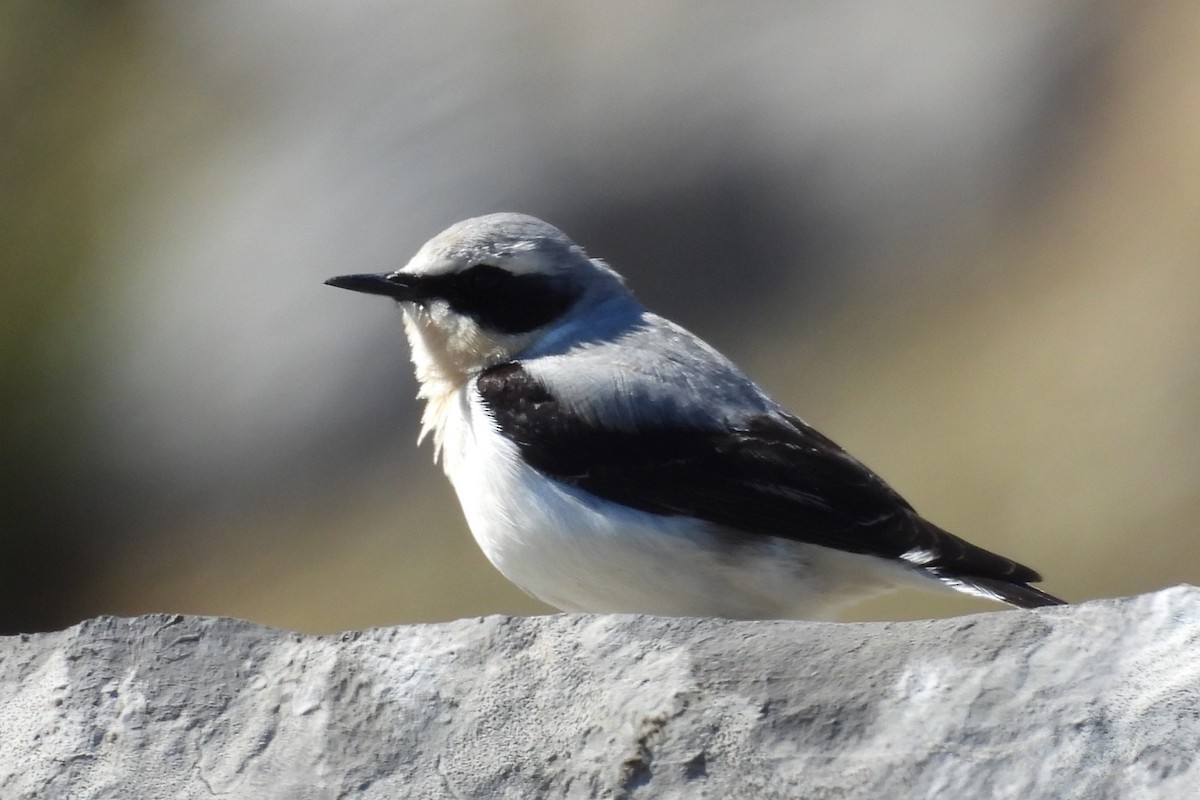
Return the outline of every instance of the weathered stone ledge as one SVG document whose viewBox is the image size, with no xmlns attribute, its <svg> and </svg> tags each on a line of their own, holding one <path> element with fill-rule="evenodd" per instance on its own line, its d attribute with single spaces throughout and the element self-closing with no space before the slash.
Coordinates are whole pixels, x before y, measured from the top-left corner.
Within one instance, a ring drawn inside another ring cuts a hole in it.
<svg viewBox="0 0 1200 800">
<path fill-rule="evenodd" d="M 232 619 L 157 616 L 95 619 L 60 633 L 0 638 L 0 798 L 255 798 L 806 797 L 1119 798 L 1192 796 L 1200 780 L 1200 589 L 1179 587 L 1148 595 L 1031 612 L 1014 611 L 910 623 L 833 624 L 610 616 L 495 617 L 308 637 Z"/>
</svg>

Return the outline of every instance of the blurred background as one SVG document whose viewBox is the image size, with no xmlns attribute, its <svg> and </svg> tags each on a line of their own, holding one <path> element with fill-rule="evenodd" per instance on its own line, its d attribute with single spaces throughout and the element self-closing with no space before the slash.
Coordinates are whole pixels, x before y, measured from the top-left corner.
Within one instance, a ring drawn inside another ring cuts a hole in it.
<svg viewBox="0 0 1200 800">
<path fill-rule="evenodd" d="M 329 275 L 394 269 L 450 222 L 501 209 L 541 215 L 620 270 L 647 305 L 689 327 L 740 363 L 782 402 L 859 456 L 936 523 L 1043 571 L 1047 589 L 1072 600 L 1134 594 L 1200 578 L 1200 50 L 1200 4 L 1045 0 L 729 4 L 659 3 L 4 2 L 0 11 L 0 630 L 56 629 L 102 613 L 178 612 L 231 615 L 310 632 L 548 609 L 507 584 L 480 555 L 428 447 L 415 448 L 419 410 L 398 314 L 389 303 L 322 286 Z M 992 609 L 966 597 L 896 593 L 857 608 L 852 618 L 906 618 Z"/>
</svg>

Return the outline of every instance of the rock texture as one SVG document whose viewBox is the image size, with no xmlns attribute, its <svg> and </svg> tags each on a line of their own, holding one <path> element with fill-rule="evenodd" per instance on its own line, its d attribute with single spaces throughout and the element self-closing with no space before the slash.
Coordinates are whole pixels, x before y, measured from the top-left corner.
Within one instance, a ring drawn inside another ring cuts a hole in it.
<svg viewBox="0 0 1200 800">
<path fill-rule="evenodd" d="M 759 622 L 614 616 L 497 617 L 324 636 L 305 636 L 229 619 L 160 616 L 96 619 L 59 633 L 0 638 L 0 798 L 314 798 L 747 797 L 1178 798 L 1196 796 L 1200 775 L 1200 589 L 1181 587 L 1151 595 L 1029 612 L 1011 611 L 938 621 L 866 624 Z"/>
</svg>

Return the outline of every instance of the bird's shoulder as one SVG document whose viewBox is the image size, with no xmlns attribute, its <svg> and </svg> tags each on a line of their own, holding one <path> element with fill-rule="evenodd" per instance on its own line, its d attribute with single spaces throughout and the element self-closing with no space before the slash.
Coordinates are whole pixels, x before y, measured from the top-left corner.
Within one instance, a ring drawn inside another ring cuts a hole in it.
<svg viewBox="0 0 1200 800">
<path fill-rule="evenodd" d="M 599 427 L 623 429 L 660 427 L 664 424 L 718 427 L 732 420 L 781 408 L 751 379 L 713 347 L 679 325 L 645 311 L 633 321 L 598 335 L 583 336 L 557 352 L 514 359 L 520 370 L 504 364 L 480 375 L 480 386 L 490 392 L 499 392 L 509 396 L 522 391 L 537 397 L 549 392 L 559 410 L 567 410 Z"/>
</svg>

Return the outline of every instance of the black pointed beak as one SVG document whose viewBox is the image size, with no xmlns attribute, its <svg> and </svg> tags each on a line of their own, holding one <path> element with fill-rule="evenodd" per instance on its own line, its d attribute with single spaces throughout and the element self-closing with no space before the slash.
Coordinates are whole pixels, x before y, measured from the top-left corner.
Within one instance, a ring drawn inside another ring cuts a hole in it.
<svg viewBox="0 0 1200 800">
<path fill-rule="evenodd" d="M 393 273 L 381 273 L 379 274 L 356 274 L 333 277 L 325 281 L 326 285 L 364 293 L 388 296 L 398 300 L 408 300 L 412 298 L 413 290 L 412 282 L 407 280 L 404 276 Z"/>
</svg>

